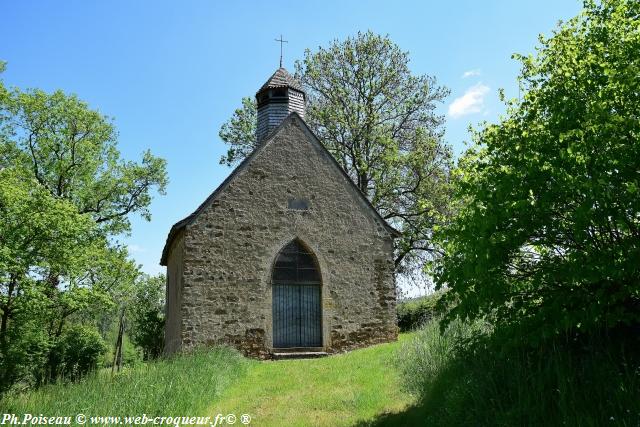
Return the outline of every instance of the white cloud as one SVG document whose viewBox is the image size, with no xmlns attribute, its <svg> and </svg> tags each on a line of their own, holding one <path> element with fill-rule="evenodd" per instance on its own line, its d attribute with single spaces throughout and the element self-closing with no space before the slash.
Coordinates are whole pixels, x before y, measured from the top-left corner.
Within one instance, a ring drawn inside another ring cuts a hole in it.
<svg viewBox="0 0 640 427">
<path fill-rule="evenodd" d="M 484 99 L 491 89 L 482 83 L 479 83 L 467 89 L 463 96 L 457 98 L 449 105 L 448 114 L 454 118 L 458 118 L 468 114 L 479 113 L 484 110 Z"/>
<path fill-rule="evenodd" d="M 479 69 L 475 69 L 471 70 L 465 71 L 461 77 L 464 79 L 465 78 L 482 75 L 481 74 L 481 70 Z"/>
<path fill-rule="evenodd" d="M 139 253 L 146 252 L 146 249 L 138 245 L 134 244 L 130 244 L 129 246 L 128 244 L 128 248 L 131 253 Z"/>
</svg>

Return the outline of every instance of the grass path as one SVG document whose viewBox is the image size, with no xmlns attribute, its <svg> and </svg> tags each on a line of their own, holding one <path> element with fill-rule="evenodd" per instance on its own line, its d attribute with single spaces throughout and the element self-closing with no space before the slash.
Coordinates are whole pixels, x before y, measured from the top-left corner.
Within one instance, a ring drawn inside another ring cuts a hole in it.
<svg viewBox="0 0 640 427">
<path fill-rule="evenodd" d="M 223 392 L 210 409 L 212 414 L 249 414 L 252 419 L 251 425 L 262 426 L 343 426 L 366 423 L 383 414 L 401 412 L 414 402 L 412 397 L 402 390 L 398 374 L 393 364 L 393 355 L 408 335 L 401 335 L 400 342 L 378 345 L 365 349 L 319 359 L 273 361 L 251 361 L 246 375 Z"/>
</svg>

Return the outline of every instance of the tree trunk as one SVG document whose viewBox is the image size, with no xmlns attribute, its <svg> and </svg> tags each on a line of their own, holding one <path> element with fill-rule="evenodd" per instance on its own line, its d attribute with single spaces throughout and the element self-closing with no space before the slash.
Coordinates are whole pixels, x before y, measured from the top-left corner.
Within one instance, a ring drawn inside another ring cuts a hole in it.
<svg viewBox="0 0 640 427">
<path fill-rule="evenodd" d="M 121 369 L 122 363 L 122 345 L 124 330 L 124 308 L 121 313 L 119 324 L 119 329 L 115 347 L 114 352 L 114 356 L 111 373 L 113 377 L 113 375 L 117 365 L 117 369 L 118 373 Z"/>
</svg>

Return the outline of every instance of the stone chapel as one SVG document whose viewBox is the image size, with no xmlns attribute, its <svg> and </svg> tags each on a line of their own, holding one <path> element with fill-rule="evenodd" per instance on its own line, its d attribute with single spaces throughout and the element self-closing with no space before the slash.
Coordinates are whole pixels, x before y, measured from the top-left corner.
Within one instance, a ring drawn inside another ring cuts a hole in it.
<svg viewBox="0 0 640 427">
<path fill-rule="evenodd" d="M 395 286 L 393 271 L 393 239 L 399 235 L 378 213 L 304 122 L 306 94 L 300 84 L 281 66 L 256 93 L 258 110 L 256 148 L 192 214 L 175 224 L 169 232 L 160 262 L 167 267 L 165 353 L 169 354 L 198 345 L 230 344 L 251 357 L 268 358 L 287 352 L 333 353 L 397 339 Z"/>
</svg>

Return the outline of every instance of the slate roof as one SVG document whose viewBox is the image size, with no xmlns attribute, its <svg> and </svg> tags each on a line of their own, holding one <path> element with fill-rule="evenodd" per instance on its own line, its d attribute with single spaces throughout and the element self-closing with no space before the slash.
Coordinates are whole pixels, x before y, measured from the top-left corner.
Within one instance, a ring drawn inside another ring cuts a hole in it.
<svg viewBox="0 0 640 427">
<path fill-rule="evenodd" d="M 305 93 L 301 85 L 285 68 L 282 67 L 277 70 L 274 73 L 262 86 L 258 91 L 258 93 L 266 89 L 270 88 L 274 88 L 289 87 L 296 90 Z"/>
<path fill-rule="evenodd" d="M 168 259 L 168 253 L 174 238 L 189 225 L 190 225 L 201 212 L 222 193 L 228 185 L 239 172 L 243 170 L 250 164 L 252 160 L 286 124 L 292 120 L 299 120 L 303 125 L 302 127 L 310 137 L 311 142 L 319 145 L 326 155 L 343 176 L 368 209 L 384 226 L 391 235 L 395 238 L 400 237 L 401 233 L 393 227 L 384 219 L 329 152 L 320 141 L 297 112 L 291 112 L 284 121 L 247 156 L 197 209 L 190 215 L 174 224 L 171 229 L 168 236 L 161 256 L 160 265 L 166 266 Z"/>
</svg>

